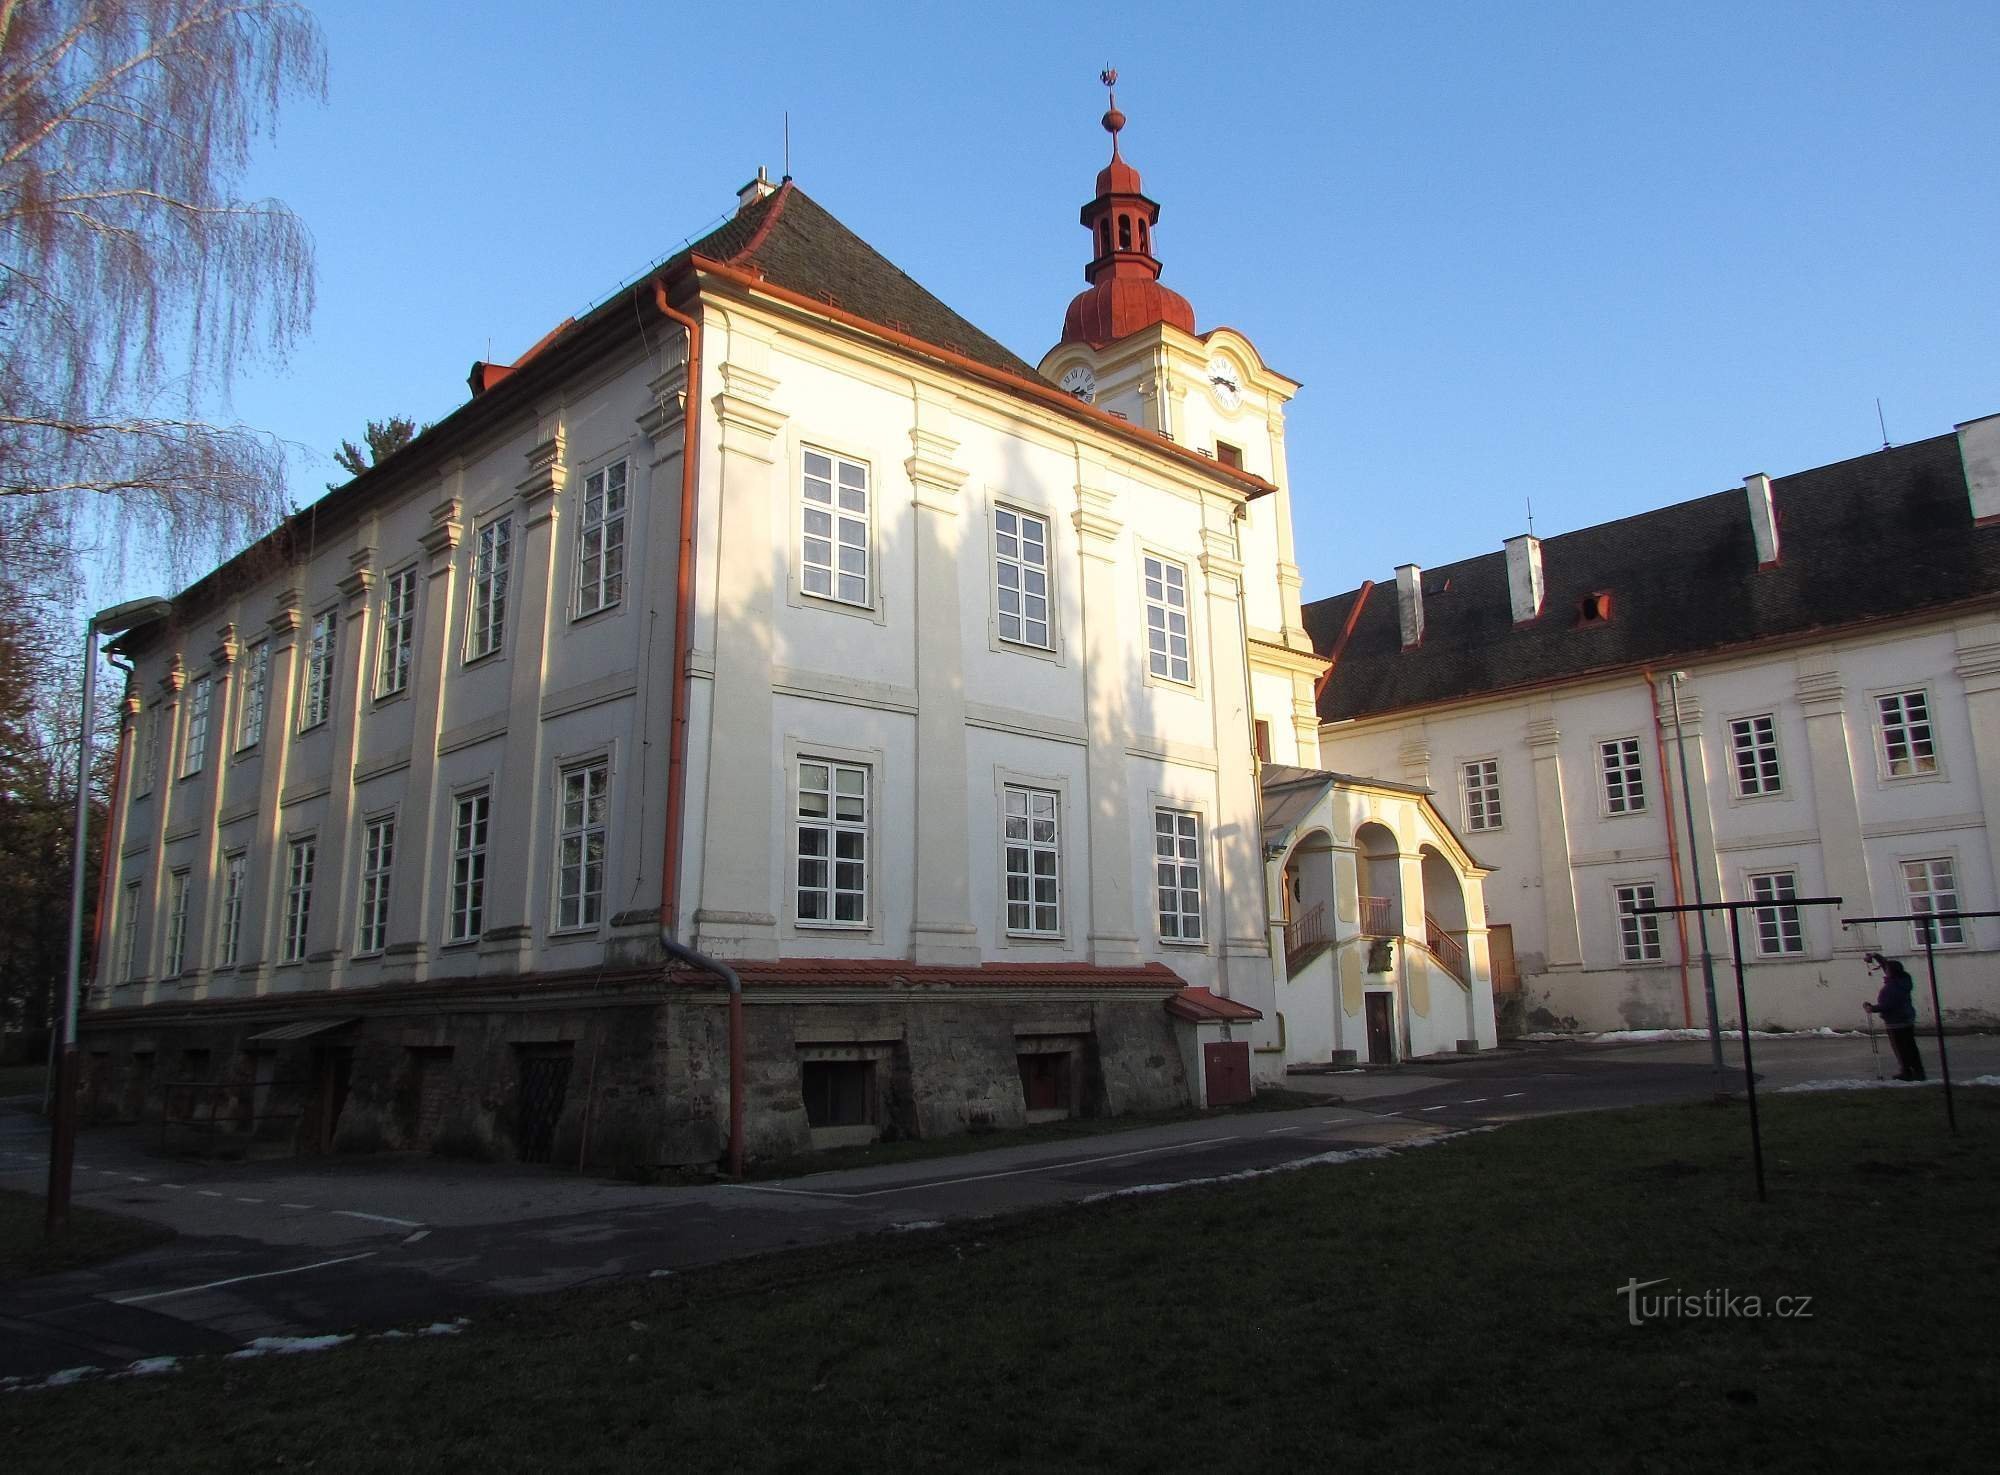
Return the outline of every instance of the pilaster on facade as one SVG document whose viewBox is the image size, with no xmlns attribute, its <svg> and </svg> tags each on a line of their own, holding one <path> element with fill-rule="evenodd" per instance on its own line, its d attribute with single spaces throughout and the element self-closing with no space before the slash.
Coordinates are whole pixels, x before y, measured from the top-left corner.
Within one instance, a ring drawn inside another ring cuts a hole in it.
<svg viewBox="0 0 2000 1475">
<path fill-rule="evenodd" d="M 190 884 L 191 898 L 186 950 L 192 965 L 185 977 L 194 997 L 205 997 L 211 990 L 214 953 L 212 930 L 218 915 L 214 886 L 219 857 L 217 841 L 221 807 L 226 783 L 234 668 L 242 647 L 233 621 L 217 628 L 218 645 L 211 651 L 211 679 L 208 728 L 202 770 L 205 776 L 198 830 L 201 840 L 192 861 Z"/>
<path fill-rule="evenodd" d="M 1819 824 L 1821 859 L 1829 893 L 1843 897 L 1849 910 L 1874 907 L 1866 850 L 1864 845 L 1838 653 L 1829 648 L 1803 653 L 1795 663 L 1795 695 L 1805 719 L 1813 796 Z M 1857 952 L 1873 945 L 1862 929 L 1840 928 L 1834 938 L 1835 952 Z"/>
<path fill-rule="evenodd" d="M 912 454 L 904 463 L 913 488 L 915 561 L 914 630 L 917 684 L 916 745 L 917 827 L 915 836 L 911 954 L 915 961 L 934 964 L 975 963 L 980 959 L 965 862 L 970 843 L 959 562 L 961 491 L 970 473 L 954 461 L 959 443 L 948 434 L 954 412 L 948 399 L 919 391 L 910 435 Z"/>
<path fill-rule="evenodd" d="M 533 968 L 537 952 L 532 908 L 544 875 L 529 858 L 546 853 L 536 844 L 548 806 L 549 776 L 542 774 L 543 728 L 539 716 L 547 681 L 547 658 L 551 621 L 560 618 L 557 526 L 569 475 L 564 427 L 558 418 L 549 434 L 526 453 L 527 475 L 516 485 L 523 523 L 515 545 L 510 581 L 512 631 L 508 671 L 508 727 L 497 775 L 491 842 L 500 854 L 520 858 L 519 863 L 502 867 L 487 880 L 488 924 L 479 948 L 481 972 L 521 972 Z"/>
<path fill-rule="evenodd" d="M 651 444 L 654 466 L 658 467 L 678 457 L 683 447 L 689 394 L 684 336 L 680 361 L 648 382 L 649 407 L 637 417 L 637 423 Z"/>
<path fill-rule="evenodd" d="M 124 961 L 117 940 L 122 937 L 129 922 L 122 909 L 126 904 L 121 869 L 130 814 L 129 799 L 137 757 L 139 726 L 144 706 L 129 676 L 118 704 L 118 735 L 114 758 L 113 792 L 128 799 L 110 808 L 101 851 L 101 873 L 104 879 L 98 934 L 99 944 L 92 956 L 90 1003 L 93 1007 L 107 1007 L 115 1003 L 112 992 L 126 981 L 119 971 Z"/>
<path fill-rule="evenodd" d="M 710 401 L 718 426 L 719 488 L 703 505 L 716 521 L 714 548 L 739 550 L 739 557 L 716 557 L 713 587 L 714 670 L 727 676 L 712 683 L 704 766 L 706 801 L 700 850 L 699 905 L 695 915 L 696 945 L 724 956 L 766 959 L 777 955 L 777 918 L 773 910 L 773 796 L 785 788 L 771 761 L 745 761 L 746 751 L 776 754 L 770 637 L 778 595 L 767 550 L 787 544 L 772 526 L 781 438 L 790 417 L 771 405 L 778 383 L 768 372 L 772 345 L 738 328 L 727 337 L 728 357 L 716 366 L 721 388 Z"/>
<path fill-rule="evenodd" d="M 166 838 L 169 831 L 177 777 L 181 769 L 181 727 L 179 716 L 181 694 L 188 681 L 182 655 L 176 651 L 158 685 L 163 698 L 155 708 L 157 767 L 153 774 L 150 846 L 152 858 L 142 889 L 141 913 L 147 924 L 139 954 L 144 963 L 134 971 L 147 982 L 143 1002 L 156 1002 L 162 989 L 173 983 L 162 974 L 166 918 L 161 904 L 169 872 L 166 857 Z"/>
<path fill-rule="evenodd" d="M 246 886 L 236 992 L 265 993 L 273 986 L 281 914 L 278 901 L 284 873 L 286 839 L 282 802 L 292 746 L 298 640 L 303 625 L 301 592 L 295 586 L 276 593 L 267 626 L 270 633 L 264 719 L 258 743 L 261 755 L 258 805 L 249 852 L 252 871 Z"/>
<path fill-rule="evenodd" d="M 1086 728 L 1092 739 L 1087 748 L 1086 775 L 1089 852 L 1094 859 L 1126 856 L 1130 851 L 1127 761 L 1119 736 L 1130 731 L 1127 702 L 1129 647 L 1123 632 L 1125 592 L 1117 563 L 1117 544 L 1123 530 L 1116 493 L 1102 482 L 1103 469 L 1087 463 L 1077 486 L 1081 616 L 1080 646 L 1085 690 Z M 1129 864 L 1094 863 L 1090 868 L 1091 908 L 1087 939 L 1090 961 L 1107 966 L 1135 965 L 1141 961 Z"/>
<path fill-rule="evenodd" d="M 436 748 L 442 725 L 445 678 L 458 617 L 456 550 L 463 535 L 462 502 L 456 492 L 463 472 L 454 467 L 451 477 L 453 491 L 430 509 L 431 524 L 419 538 L 426 555 L 425 595 L 419 606 L 418 625 L 410 675 L 411 759 L 404 801 L 398 815 L 396 863 L 392 866 L 390 916 L 394 931 L 386 947 L 382 975 L 386 982 L 421 982 L 429 977 L 434 871 L 438 837 Z"/>
<path fill-rule="evenodd" d="M 1579 968 L 1583 961 L 1569 839 L 1560 748 L 1561 732 L 1552 714 L 1531 718 L 1523 734 L 1529 750 L 1534 777 L 1537 817 L 1537 835 L 1545 929 L 1546 958 L 1549 969 Z"/>
<path fill-rule="evenodd" d="M 369 695 L 368 659 L 377 549 L 372 540 L 374 528 L 370 521 L 359 544 L 348 555 L 349 572 L 339 579 L 341 634 L 335 646 L 334 700 L 329 733 L 329 790 L 319 843 L 313 904 L 308 931 L 308 962 L 325 987 L 340 987 L 346 958 L 351 952 L 351 881 L 348 854 L 354 839 L 356 790 L 352 781 L 360 718 Z"/>
<path fill-rule="evenodd" d="M 1430 772 L 1432 753 L 1428 741 L 1422 738 L 1410 738 L 1398 746 L 1398 762 L 1404 781 L 1428 787 L 1430 783 Z"/>
<path fill-rule="evenodd" d="M 1203 527 L 1200 563 L 1206 592 L 1212 729 L 1217 762 L 1217 799 L 1221 814 L 1251 816 L 1259 812 L 1246 628 L 1243 607 L 1243 562 L 1232 525 Z M 1264 995 L 1271 984 L 1268 902 L 1264 887 L 1255 881 L 1262 874 L 1257 836 L 1249 824 L 1218 825 L 1211 835 L 1221 892 L 1223 946 L 1219 973 L 1226 996 Z M 1261 1043 L 1275 1043 L 1276 1023 L 1270 1008 L 1256 1030 Z"/>
</svg>

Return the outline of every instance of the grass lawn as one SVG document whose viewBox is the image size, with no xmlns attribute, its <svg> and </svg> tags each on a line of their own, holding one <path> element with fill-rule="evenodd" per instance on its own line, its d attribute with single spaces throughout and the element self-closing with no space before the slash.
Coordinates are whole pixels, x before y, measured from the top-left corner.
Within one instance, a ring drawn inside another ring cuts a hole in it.
<svg viewBox="0 0 2000 1475">
<path fill-rule="evenodd" d="M 181 1375 L 13 1396 L 0 1402 L 0 1444 L 10 1468 L 433 1470 L 1112 1470 L 1431 1471 L 1466 1468 L 1599 1471 L 1987 1468 L 2000 1371 L 1992 1352 L 2000 1294 L 2000 1091 L 1961 1093 L 1962 1137 L 1948 1138 L 1935 1091 L 1768 1098 L 1764 1112 L 1772 1201 L 1753 1200 L 1741 1106 L 1693 1105 L 1545 1119 L 1371 1162 L 754 1260 L 659 1280 L 494 1306 L 462 1337 L 353 1344 L 320 1356 L 193 1364 Z M 1809 1318 L 1629 1320 L 1621 1287 L 1634 1277 L 1682 1291 L 1809 1297 Z"/>
<path fill-rule="evenodd" d="M 135 1219 L 72 1205 L 68 1230 L 60 1241 L 51 1247 L 44 1238 L 45 1200 L 42 1195 L 0 1189 L 0 1281 L 84 1267 L 174 1238 L 173 1230 Z"/>
</svg>

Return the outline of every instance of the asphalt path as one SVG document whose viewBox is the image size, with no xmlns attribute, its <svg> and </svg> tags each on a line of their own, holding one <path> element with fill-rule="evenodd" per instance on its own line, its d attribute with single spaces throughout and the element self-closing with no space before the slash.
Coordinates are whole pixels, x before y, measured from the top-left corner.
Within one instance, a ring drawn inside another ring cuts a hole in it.
<svg viewBox="0 0 2000 1475">
<path fill-rule="evenodd" d="M 1326 1095 L 1327 1104 L 1288 1111 L 1229 1114 L 976 1153 L 742 1184 L 654 1187 L 593 1180 L 540 1168 L 452 1163 L 415 1155 L 233 1163 L 157 1157 L 138 1128 L 91 1129 L 79 1138 L 76 1202 L 171 1225 L 179 1239 L 89 1270 L 0 1285 L 0 1377 L 34 1378 L 85 1364 L 113 1370 L 141 1357 L 231 1352 L 254 1338 L 474 1322 L 491 1299 L 664 1273 L 740 1256 L 1275 1170 L 1550 1113 L 1699 1098 L 1717 1089 L 1705 1044 L 1666 1042 L 1618 1047 L 1539 1044 L 1393 1071 L 1295 1077 L 1290 1084 Z M 1757 1044 L 1762 1089 L 1808 1079 L 1873 1078 L 1875 1057 L 1864 1039 L 1842 1037 Z M 30 1099 L 0 1104 L 0 1186 L 37 1191 L 46 1179 L 46 1136 Z M 1953 1040 L 1955 1076 L 2000 1070 L 2000 1036 Z"/>
</svg>

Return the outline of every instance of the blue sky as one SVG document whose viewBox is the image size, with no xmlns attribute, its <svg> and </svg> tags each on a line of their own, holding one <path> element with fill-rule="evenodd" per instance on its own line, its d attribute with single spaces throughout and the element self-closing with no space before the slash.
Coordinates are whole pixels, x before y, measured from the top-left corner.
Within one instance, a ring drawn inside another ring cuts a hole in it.
<svg viewBox="0 0 2000 1475">
<path fill-rule="evenodd" d="M 1088 250 L 1077 213 L 1107 152 L 1097 69 L 1117 65 L 1127 153 L 1164 209 L 1155 247 L 1203 327 L 1234 325 L 1303 387 L 1289 417 L 1290 472 L 1307 597 L 1494 549 L 1533 518 L 1543 536 L 1876 448 L 1876 396 L 1899 443 L 2000 409 L 1998 5 L 1984 4 L 1502 4 L 791 5 L 758 6 L 319 3 L 333 77 L 327 105 L 290 104 L 247 185 L 291 204 L 315 233 L 320 271 L 315 329 L 281 370 L 255 369 L 239 383 L 233 412 L 295 445 L 293 497 L 308 501 L 337 475 L 329 453 L 373 416 L 439 418 L 461 402 L 473 359 L 509 358 L 717 220 L 760 162 L 779 173 L 786 110 L 798 183 L 939 296 L 1033 362 L 1054 342 Z"/>
</svg>

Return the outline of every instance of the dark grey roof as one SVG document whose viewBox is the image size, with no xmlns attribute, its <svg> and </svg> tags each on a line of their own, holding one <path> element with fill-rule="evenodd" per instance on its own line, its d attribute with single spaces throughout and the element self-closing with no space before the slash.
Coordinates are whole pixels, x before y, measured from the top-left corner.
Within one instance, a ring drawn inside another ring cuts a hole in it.
<svg viewBox="0 0 2000 1475">
<path fill-rule="evenodd" d="M 1425 706 L 1488 692 L 1717 652 L 1757 642 L 2000 596 L 2000 526 L 1974 527 L 1956 435 L 1945 435 L 1772 481 L 1780 528 L 1780 563 L 1758 570 L 1744 489 L 1739 488 L 1543 540 L 1545 604 L 1540 618 L 1516 627 L 1512 619 L 1503 551 L 1423 571 L 1425 634 L 1420 647 L 1402 651 L 1393 574 L 1371 591 L 1318 705 L 1322 719 L 1334 720 Z M 1361 590 L 1306 604 L 1303 619 L 1318 651 L 1331 654 Z M 1611 595 L 1611 619 L 1586 626 L 1578 614 L 1583 598 L 1597 592 Z"/>
</svg>

